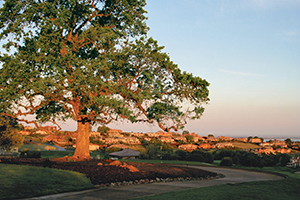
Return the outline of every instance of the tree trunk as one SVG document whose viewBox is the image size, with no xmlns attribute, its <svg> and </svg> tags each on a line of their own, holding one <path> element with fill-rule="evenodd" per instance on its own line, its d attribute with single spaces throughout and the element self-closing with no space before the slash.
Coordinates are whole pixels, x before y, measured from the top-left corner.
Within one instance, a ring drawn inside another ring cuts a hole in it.
<svg viewBox="0 0 300 200">
<path fill-rule="evenodd" d="M 90 159 L 89 144 L 90 142 L 89 137 L 89 133 L 90 123 L 88 122 L 84 122 L 81 121 L 77 122 L 78 127 L 77 128 L 76 148 L 73 158 L 81 160 L 86 159 Z"/>
</svg>

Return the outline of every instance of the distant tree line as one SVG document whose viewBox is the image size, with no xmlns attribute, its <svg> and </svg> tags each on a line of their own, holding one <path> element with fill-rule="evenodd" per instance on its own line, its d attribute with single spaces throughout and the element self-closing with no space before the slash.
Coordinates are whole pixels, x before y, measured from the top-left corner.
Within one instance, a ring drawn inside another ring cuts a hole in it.
<svg viewBox="0 0 300 200">
<path fill-rule="evenodd" d="M 212 163 L 216 160 L 221 160 L 220 166 L 228 166 L 237 165 L 251 167 L 257 167 L 280 166 L 286 166 L 290 160 L 291 156 L 287 154 L 267 155 L 265 154 L 259 155 L 252 152 L 242 151 L 238 151 L 222 149 L 214 151 L 199 150 L 195 150 L 191 152 L 187 152 L 180 150 L 162 150 L 160 145 L 151 144 L 146 146 L 146 151 L 140 154 L 140 159 L 150 159 L 173 160 L 196 161 L 201 162 Z"/>
</svg>

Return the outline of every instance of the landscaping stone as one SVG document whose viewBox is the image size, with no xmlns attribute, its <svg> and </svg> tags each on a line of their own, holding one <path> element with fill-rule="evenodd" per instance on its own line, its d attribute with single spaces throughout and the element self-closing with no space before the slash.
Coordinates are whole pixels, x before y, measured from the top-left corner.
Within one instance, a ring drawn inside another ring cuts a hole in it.
<svg viewBox="0 0 300 200">
<path fill-rule="evenodd" d="M 94 160 L 89 160 L 77 162 L 60 162 L 51 160 L 51 167 L 54 168 L 75 171 L 85 174 L 91 181 L 95 185 L 102 187 L 114 187 L 122 185 L 139 184 L 158 182 L 184 181 L 195 180 L 198 178 L 202 179 L 207 178 L 216 177 L 220 174 L 205 171 L 193 168 L 188 168 L 179 166 L 175 166 L 166 164 L 150 164 L 144 163 L 126 162 L 117 162 L 109 160 L 100 160 L 92 159 Z M 45 159 L 11 158 L 1 158 L 0 162 L 5 163 L 28 165 L 41 167 L 45 167 Z M 136 172 L 132 172 L 128 167 L 129 165 L 138 170 Z M 110 165 L 106 164 L 110 163 Z"/>
</svg>

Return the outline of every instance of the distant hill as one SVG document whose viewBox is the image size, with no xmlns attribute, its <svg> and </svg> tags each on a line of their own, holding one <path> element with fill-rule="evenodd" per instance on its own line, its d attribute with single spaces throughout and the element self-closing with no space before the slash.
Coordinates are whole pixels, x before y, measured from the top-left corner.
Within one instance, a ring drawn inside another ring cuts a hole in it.
<svg viewBox="0 0 300 200">
<path fill-rule="evenodd" d="M 250 143 L 236 142 L 229 142 L 232 143 L 233 146 L 241 149 L 253 149 L 260 148 L 260 146 L 255 144 Z"/>
</svg>

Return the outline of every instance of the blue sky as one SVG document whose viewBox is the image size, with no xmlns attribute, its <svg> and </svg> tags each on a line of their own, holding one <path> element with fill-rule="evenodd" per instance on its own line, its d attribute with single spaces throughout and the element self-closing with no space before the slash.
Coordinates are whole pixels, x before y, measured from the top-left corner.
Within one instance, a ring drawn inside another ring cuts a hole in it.
<svg viewBox="0 0 300 200">
<path fill-rule="evenodd" d="M 153 0 L 147 2 L 149 35 L 158 41 L 160 45 L 165 46 L 165 51 L 169 53 L 172 60 L 183 70 L 205 79 L 212 84 L 209 88 L 211 101 L 207 106 L 202 119 L 188 123 L 185 129 L 203 136 L 207 134 L 237 136 L 286 137 L 300 138 L 300 1 L 288 0 L 283 1 L 277 0 L 189 0 Z M 140 131 L 144 132 L 160 130 L 156 127 L 144 125 L 130 125 L 117 123 L 109 127 L 120 128 L 127 131 Z"/>
<path fill-rule="evenodd" d="M 205 79 L 210 83 L 210 103 L 205 106 L 206 110 L 200 120 L 189 122 L 185 130 L 203 135 L 214 134 L 215 136 L 224 135 L 237 137 L 242 136 L 249 136 L 293 138 L 300 138 L 300 0 L 294 0 L 164 0 L 148 0 L 146 8 L 148 19 L 147 24 L 150 28 L 148 35 L 157 40 L 160 45 L 165 46 L 164 51 L 169 53 L 172 60 L 183 70 Z M 128 124 L 119 122 L 109 125 L 110 128 L 116 128 L 128 131 L 146 132 L 159 130 L 157 126 L 142 124 Z M 65 130 L 76 130 L 76 123 L 61 124 Z"/>
</svg>

